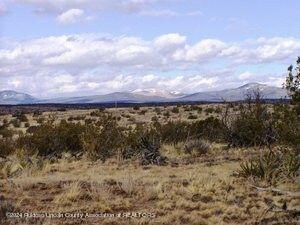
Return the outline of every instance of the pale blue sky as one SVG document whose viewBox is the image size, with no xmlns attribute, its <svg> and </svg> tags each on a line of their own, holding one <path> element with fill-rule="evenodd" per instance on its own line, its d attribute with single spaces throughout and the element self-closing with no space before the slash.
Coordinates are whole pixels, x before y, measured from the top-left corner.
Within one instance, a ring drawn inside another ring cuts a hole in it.
<svg viewBox="0 0 300 225">
<path fill-rule="evenodd" d="M 41 97 L 71 96 L 75 95 L 105 93 L 117 91 L 128 91 L 153 88 L 190 93 L 198 91 L 221 89 L 238 86 L 248 82 L 259 82 L 280 86 L 287 66 L 295 61 L 300 52 L 300 31 L 299 27 L 300 15 L 300 1 L 294 0 L 166 0 L 48 0 L 0 0 L 0 90 L 11 89 L 22 91 Z"/>
</svg>

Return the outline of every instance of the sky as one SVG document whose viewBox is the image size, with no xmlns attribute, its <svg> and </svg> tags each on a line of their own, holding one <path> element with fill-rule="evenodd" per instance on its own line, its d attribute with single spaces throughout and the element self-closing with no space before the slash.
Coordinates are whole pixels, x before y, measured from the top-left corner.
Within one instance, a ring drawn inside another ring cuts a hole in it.
<svg viewBox="0 0 300 225">
<path fill-rule="evenodd" d="M 300 53 L 300 31 L 299 27 L 300 15 L 300 1 L 296 0 L 138 0 L 0 0 L 0 90 L 13 90 L 27 93 L 40 98 L 48 98 L 102 94 L 121 91 L 133 91 L 139 89 L 151 89 L 189 93 L 237 87 L 250 82 L 257 82 L 275 86 L 282 86 L 287 67 L 295 62 Z"/>
</svg>

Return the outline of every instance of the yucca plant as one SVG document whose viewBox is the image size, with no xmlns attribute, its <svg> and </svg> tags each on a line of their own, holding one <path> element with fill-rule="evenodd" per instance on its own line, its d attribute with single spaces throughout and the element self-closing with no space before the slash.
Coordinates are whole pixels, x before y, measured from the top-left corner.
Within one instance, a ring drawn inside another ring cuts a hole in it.
<svg viewBox="0 0 300 225">
<path fill-rule="evenodd" d="M 282 166 L 282 170 L 287 177 L 292 177 L 297 176 L 300 170 L 300 149 L 292 149 L 284 147 L 280 149 L 282 151 L 284 156 Z"/>
<path fill-rule="evenodd" d="M 268 181 L 270 181 L 280 173 L 280 159 L 275 154 L 270 151 L 260 157 L 257 157 L 244 162 L 241 165 L 241 169 L 240 174 L 245 177 L 249 177 L 250 176 L 259 178 Z"/>
<path fill-rule="evenodd" d="M 299 171 L 300 167 L 300 160 L 299 155 L 294 150 L 290 149 L 284 149 L 286 150 L 279 149 L 278 151 L 274 151 L 270 150 L 259 157 L 256 157 L 244 162 L 240 166 L 240 175 L 244 177 L 255 177 L 264 180 L 268 182 L 272 182 L 280 178 L 284 177 L 288 177 L 288 178 L 296 176 Z"/>
<path fill-rule="evenodd" d="M 166 160 L 167 158 L 161 155 L 160 150 L 160 143 L 159 139 L 155 135 L 150 132 L 144 134 L 140 137 L 139 141 L 139 145 L 141 156 L 141 163 L 142 165 L 155 164 L 160 165 L 164 165 L 166 164 Z"/>
</svg>

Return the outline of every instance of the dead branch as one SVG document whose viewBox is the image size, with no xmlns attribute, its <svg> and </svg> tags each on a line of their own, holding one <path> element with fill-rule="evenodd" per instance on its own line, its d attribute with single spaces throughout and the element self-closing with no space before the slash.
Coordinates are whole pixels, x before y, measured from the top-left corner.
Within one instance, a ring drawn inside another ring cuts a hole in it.
<svg viewBox="0 0 300 225">
<path fill-rule="evenodd" d="M 254 188 L 259 191 L 269 191 L 280 194 L 285 195 L 293 196 L 296 197 L 300 197 L 300 192 L 293 192 L 289 191 L 281 190 L 277 188 L 265 188 L 259 187 L 252 185 L 250 186 L 253 188 Z"/>
</svg>

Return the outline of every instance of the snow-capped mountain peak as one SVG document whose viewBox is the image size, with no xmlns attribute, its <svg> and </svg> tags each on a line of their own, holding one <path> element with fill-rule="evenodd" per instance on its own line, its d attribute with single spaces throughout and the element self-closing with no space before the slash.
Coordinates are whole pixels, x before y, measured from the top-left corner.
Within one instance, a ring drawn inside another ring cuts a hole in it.
<svg viewBox="0 0 300 225">
<path fill-rule="evenodd" d="M 131 93 L 136 94 L 147 96 L 154 96 L 166 98 L 175 98 L 184 96 L 184 94 L 179 92 L 173 91 L 162 90 L 158 90 L 153 88 L 148 88 L 150 89 L 138 89 L 131 91 Z"/>
<path fill-rule="evenodd" d="M 246 84 L 242 86 L 239 87 L 239 89 L 254 90 L 265 90 L 263 89 L 269 86 L 263 84 L 257 83 L 249 83 L 247 84 Z"/>
</svg>

